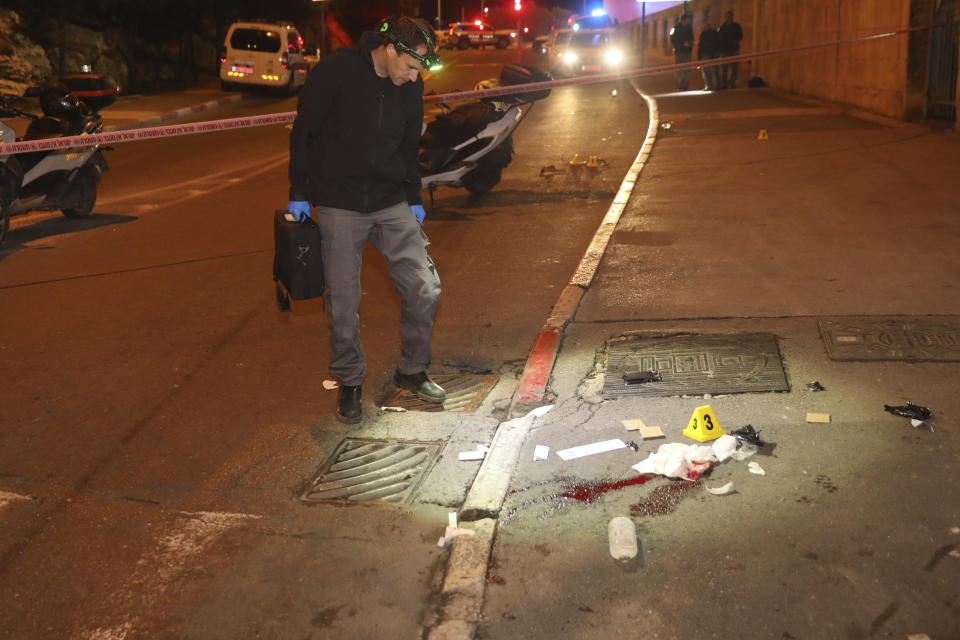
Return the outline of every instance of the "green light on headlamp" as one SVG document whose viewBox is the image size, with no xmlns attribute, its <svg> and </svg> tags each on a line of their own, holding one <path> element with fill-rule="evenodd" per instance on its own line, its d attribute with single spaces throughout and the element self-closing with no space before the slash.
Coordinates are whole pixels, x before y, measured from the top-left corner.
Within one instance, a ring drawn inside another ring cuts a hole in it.
<svg viewBox="0 0 960 640">
<path fill-rule="evenodd" d="M 423 68 L 430 71 L 435 71 L 440 69 L 443 65 L 442 61 L 439 55 L 431 49 L 424 55 L 419 54 L 401 42 L 394 42 L 394 46 L 415 59 L 420 62 Z"/>
</svg>

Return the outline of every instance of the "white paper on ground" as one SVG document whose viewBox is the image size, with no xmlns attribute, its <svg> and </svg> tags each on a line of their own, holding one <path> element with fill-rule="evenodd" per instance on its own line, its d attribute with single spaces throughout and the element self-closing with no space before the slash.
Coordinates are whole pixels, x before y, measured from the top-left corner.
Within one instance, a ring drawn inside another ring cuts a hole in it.
<svg viewBox="0 0 960 640">
<path fill-rule="evenodd" d="M 712 448 L 718 462 L 723 462 L 733 454 L 737 447 L 737 439 L 729 434 L 725 434 L 713 442 Z"/>
<path fill-rule="evenodd" d="M 692 465 L 726 460 L 736 449 L 736 438 L 726 434 L 716 440 L 710 445 L 696 445 L 677 442 L 660 445 L 657 451 L 649 454 L 648 458 L 631 467 L 642 474 L 658 474 L 670 477 L 688 477 Z"/>
<path fill-rule="evenodd" d="M 549 412 L 555 405 L 546 405 L 544 406 L 538 407 L 530 411 L 528 415 L 535 417 L 539 417 Z"/>
<path fill-rule="evenodd" d="M 445 530 L 444 537 L 439 538 L 437 543 L 439 547 L 444 547 L 451 543 L 456 537 L 463 536 L 475 536 L 476 532 L 471 529 L 451 527 L 448 526 Z"/>
<path fill-rule="evenodd" d="M 734 484 L 733 482 L 729 482 L 724 485 L 720 487 L 712 487 L 707 484 L 706 489 L 711 494 L 719 496 L 728 495 L 735 492 Z"/>
<path fill-rule="evenodd" d="M 481 450 L 476 450 L 472 451 L 459 452 L 459 461 L 474 461 L 481 460 L 485 457 L 485 453 Z"/>
<path fill-rule="evenodd" d="M 752 473 L 759 475 L 764 476 L 766 475 L 764 469 L 756 462 L 749 462 L 748 465 L 748 470 Z"/>
<path fill-rule="evenodd" d="M 406 408 L 398 406 L 380 406 L 381 411 L 386 412 L 406 412 L 407 410 Z"/>
<path fill-rule="evenodd" d="M 448 527 L 456 528 L 458 523 L 458 516 L 457 512 L 448 512 Z"/>
<path fill-rule="evenodd" d="M 322 384 L 324 389 L 329 390 L 337 389 L 339 387 L 339 383 L 334 380 L 324 380 Z"/>
<path fill-rule="evenodd" d="M 564 460 L 569 460 L 610 451 L 623 448 L 627 446 L 621 439 L 613 439 L 612 440 L 602 441 L 558 451 L 556 454 Z"/>
<path fill-rule="evenodd" d="M 534 453 L 534 461 L 543 460 L 547 460 L 549 455 L 549 447 L 545 445 L 536 445 Z"/>
</svg>

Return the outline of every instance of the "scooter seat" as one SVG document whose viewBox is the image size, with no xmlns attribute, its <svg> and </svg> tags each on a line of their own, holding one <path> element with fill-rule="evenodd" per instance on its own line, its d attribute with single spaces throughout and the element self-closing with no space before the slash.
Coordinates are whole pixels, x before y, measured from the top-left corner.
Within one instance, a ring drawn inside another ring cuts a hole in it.
<svg viewBox="0 0 960 640">
<path fill-rule="evenodd" d="M 47 116 L 45 116 L 31 122 L 24 136 L 24 140 L 34 140 L 65 136 L 70 132 L 71 124 L 68 120 Z"/>
</svg>

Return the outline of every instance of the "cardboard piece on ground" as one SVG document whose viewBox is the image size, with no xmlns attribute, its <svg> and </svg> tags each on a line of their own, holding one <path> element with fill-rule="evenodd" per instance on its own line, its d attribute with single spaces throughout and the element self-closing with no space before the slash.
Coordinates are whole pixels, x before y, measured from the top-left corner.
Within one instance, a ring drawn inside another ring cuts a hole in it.
<svg viewBox="0 0 960 640">
<path fill-rule="evenodd" d="M 534 453 L 534 461 L 543 460 L 547 460 L 549 453 L 549 447 L 545 445 L 536 445 Z"/>
<path fill-rule="evenodd" d="M 660 426 L 643 426 L 640 430 L 640 435 L 644 440 L 649 439 L 665 437 L 665 435 L 662 430 Z"/>
<path fill-rule="evenodd" d="M 806 422 L 811 423 L 831 423 L 831 415 L 823 413 L 807 413 Z"/>
<path fill-rule="evenodd" d="M 643 421 L 639 419 L 632 419 L 630 420 L 623 420 L 621 421 L 624 426 L 626 430 L 630 431 L 637 430 L 641 430 L 646 427 Z"/>
<path fill-rule="evenodd" d="M 611 439 L 613 440 L 602 441 L 558 451 L 556 454 L 564 460 L 568 460 L 628 447 L 621 439 Z"/>
<path fill-rule="evenodd" d="M 475 450 L 473 451 L 467 451 L 459 453 L 459 461 L 474 461 L 483 460 L 486 454 L 481 450 Z"/>
</svg>

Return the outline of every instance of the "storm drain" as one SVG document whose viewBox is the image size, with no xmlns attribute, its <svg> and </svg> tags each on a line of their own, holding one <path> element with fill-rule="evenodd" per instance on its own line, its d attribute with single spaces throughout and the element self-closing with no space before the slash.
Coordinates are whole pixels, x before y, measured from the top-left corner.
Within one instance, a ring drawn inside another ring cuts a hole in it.
<svg viewBox="0 0 960 640">
<path fill-rule="evenodd" d="M 625 396 L 661 396 L 718 394 L 777 391 L 790 391 L 787 382 L 775 336 L 771 334 L 752 334 L 653 336 L 632 336 L 610 342 L 602 396 L 609 399 Z M 628 384 L 623 377 L 638 378 L 634 373 L 658 371 L 660 380 Z"/>
<path fill-rule="evenodd" d="M 409 502 L 425 476 L 437 459 L 443 445 L 442 441 L 414 441 L 354 438 L 348 438 L 343 441 L 314 477 L 300 492 L 299 499 L 307 502 L 344 504 L 377 502 L 391 504 L 404 504 Z"/>
<path fill-rule="evenodd" d="M 395 389 L 390 387 L 386 394 L 377 402 L 381 406 L 401 407 L 409 411 L 417 411 L 440 412 L 440 411 L 469 413 L 477 409 L 483 400 L 498 381 L 499 376 L 464 373 L 446 374 L 431 374 L 431 378 L 446 391 L 447 399 L 443 404 L 421 400 L 413 393 L 405 389 Z"/>
<path fill-rule="evenodd" d="M 868 361 L 889 360 L 912 361 L 960 361 L 960 318 L 955 316 L 938 318 L 877 316 L 873 317 L 844 317 L 819 320 L 819 325 L 828 355 L 833 361 Z"/>
</svg>

